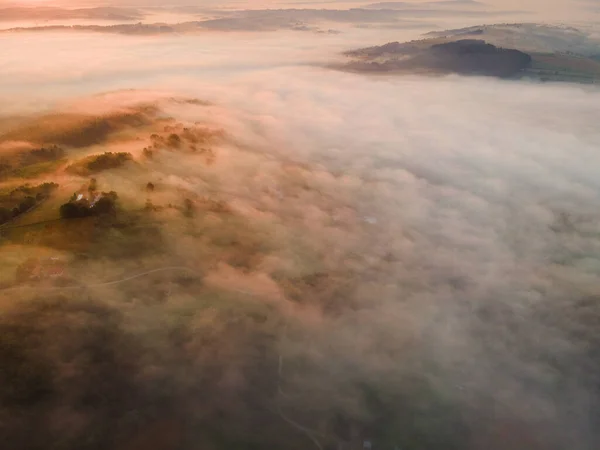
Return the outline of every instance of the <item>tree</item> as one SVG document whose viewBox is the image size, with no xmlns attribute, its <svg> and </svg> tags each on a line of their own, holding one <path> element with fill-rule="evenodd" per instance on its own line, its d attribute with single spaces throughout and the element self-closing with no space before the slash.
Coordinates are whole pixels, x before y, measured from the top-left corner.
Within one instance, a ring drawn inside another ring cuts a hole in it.
<svg viewBox="0 0 600 450">
<path fill-rule="evenodd" d="M 88 191 L 91 193 L 97 191 L 97 182 L 96 178 L 91 178 L 88 187 Z"/>
<path fill-rule="evenodd" d="M 65 219 L 69 219 L 86 217 L 90 215 L 90 208 L 80 202 L 74 202 L 70 201 L 62 205 L 59 210 L 61 218 Z"/>
<path fill-rule="evenodd" d="M 168 138 L 167 142 L 169 147 L 174 148 L 178 148 L 180 147 L 182 142 L 180 136 L 176 134 L 172 133 Z"/>
<path fill-rule="evenodd" d="M 184 215 L 188 217 L 192 217 L 193 216 L 195 211 L 195 207 L 194 203 L 191 199 L 187 198 L 184 201 Z"/>
<path fill-rule="evenodd" d="M 117 194 L 113 191 L 107 194 L 103 192 L 101 196 L 96 202 L 90 209 L 92 214 L 95 215 L 116 214 L 116 206 Z"/>
</svg>

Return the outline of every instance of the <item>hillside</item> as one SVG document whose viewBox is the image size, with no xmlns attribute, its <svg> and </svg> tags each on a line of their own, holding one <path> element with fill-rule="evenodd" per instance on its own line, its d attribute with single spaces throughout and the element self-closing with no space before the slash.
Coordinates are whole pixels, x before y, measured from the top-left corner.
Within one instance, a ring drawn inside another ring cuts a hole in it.
<svg viewBox="0 0 600 450">
<path fill-rule="evenodd" d="M 481 75 L 505 78 L 518 76 L 531 65 L 532 59 L 528 54 L 517 50 L 499 48 L 482 40 L 465 39 L 426 46 L 402 45 L 397 43 L 393 43 L 354 52 L 347 54 L 358 58 L 347 66 L 350 70 L 394 72 L 424 72 L 438 74 L 454 73 L 464 75 Z"/>
<path fill-rule="evenodd" d="M 600 62 L 597 56 L 600 46 L 583 32 L 575 29 L 526 24 L 518 25 L 495 25 L 427 33 L 426 39 L 404 43 L 397 42 L 345 52 L 349 62 L 336 68 L 349 71 L 371 73 L 398 73 L 479 75 L 503 78 L 522 78 L 538 80 L 595 84 L 600 82 Z"/>
</svg>

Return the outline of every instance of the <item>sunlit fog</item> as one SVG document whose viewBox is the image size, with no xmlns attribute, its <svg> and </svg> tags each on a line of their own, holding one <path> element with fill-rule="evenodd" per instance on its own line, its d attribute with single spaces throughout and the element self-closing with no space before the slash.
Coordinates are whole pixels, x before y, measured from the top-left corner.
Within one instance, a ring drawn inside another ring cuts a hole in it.
<svg viewBox="0 0 600 450">
<path fill-rule="evenodd" d="M 593 450 L 600 448 L 600 135 L 600 2 L 591 0 L 289 1 L 151 0 L 105 1 L 0 0 L 0 449 L 13 450 Z"/>
</svg>

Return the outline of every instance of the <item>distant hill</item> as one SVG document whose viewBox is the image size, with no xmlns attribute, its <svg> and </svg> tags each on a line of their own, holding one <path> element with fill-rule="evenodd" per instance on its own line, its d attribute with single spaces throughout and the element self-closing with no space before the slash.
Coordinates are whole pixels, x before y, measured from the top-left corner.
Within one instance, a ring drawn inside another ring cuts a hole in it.
<svg viewBox="0 0 600 450">
<path fill-rule="evenodd" d="M 486 4 L 473 0 L 446 0 L 442 1 L 413 2 L 397 1 L 387 1 L 372 3 L 361 7 L 367 9 L 408 10 L 420 8 L 426 9 L 427 8 L 443 8 L 466 7 L 482 7 Z"/>
<path fill-rule="evenodd" d="M 103 7 L 70 9 L 55 7 L 25 7 L 16 6 L 12 7 L 0 7 L 0 21 L 27 20 L 56 20 L 79 19 L 112 20 L 111 21 L 121 20 L 126 21 L 140 20 L 144 17 L 139 11 L 129 8 Z"/>
<path fill-rule="evenodd" d="M 493 76 L 505 78 L 517 76 L 531 64 L 532 60 L 531 56 L 518 50 L 499 48 L 482 40 L 466 39 L 436 44 L 428 46 L 407 45 L 395 42 L 378 47 L 373 47 L 348 53 L 348 56 L 358 58 L 346 66 L 351 70 L 389 72 L 393 71 L 406 72 L 429 72 L 439 74 L 458 73 L 456 74 Z"/>
<path fill-rule="evenodd" d="M 392 42 L 382 45 L 345 52 L 350 61 L 335 68 L 349 71 L 371 73 L 397 73 L 481 75 L 503 78 L 526 78 L 543 81 L 560 81 L 593 84 L 600 83 L 600 61 L 598 55 L 599 44 L 584 32 L 574 28 L 546 26 L 531 24 L 503 24 L 482 26 L 428 33 L 426 39 L 404 43 Z"/>
<path fill-rule="evenodd" d="M 470 38 L 482 39 L 496 46 L 507 48 L 515 48 L 528 53 L 563 53 L 570 52 L 585 56 L 589 56 L 600 53 L 600 39 L 597 34 L 585 30 L 567 26 L 559 26 L 530 23 L 508 23 L 504 24 L 481 25 L 457 29 L 429 32 L 423 36 L 427 39 L 435 39 L 452 40 Z"/>
</svg>

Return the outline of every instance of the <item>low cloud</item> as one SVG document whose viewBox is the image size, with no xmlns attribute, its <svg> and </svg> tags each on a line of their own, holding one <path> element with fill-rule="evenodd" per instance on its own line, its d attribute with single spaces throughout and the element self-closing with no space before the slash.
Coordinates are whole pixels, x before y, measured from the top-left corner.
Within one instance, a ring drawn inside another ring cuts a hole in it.
<svg viewBox="0 0 600 450">
<path fill-rule="evenodd" d="M 262 31 L 287 30 L 325 32 L 331 27 L 366 26 L 399 27 L 411 21 L 450 21 L 472 19 L 495 18 L 523 17 L 526 13 L 522 11 L 490 8 L 483 8 L 477 2 L 436 2 L 414 3 L 392 2 L 375 3 L 362 6 L 331 3 L 315 10 L 311 4 L 298 4 L 298 8 L 291 8 L 287 5 L 275 3 L 268 9 L 261 7 L 245 9 L 236 5 L 229 7 L 213 7 L 209 4 L 188 6 L 173 5 L 162 8 L 131 8 L 103 7 L 74 9 L 58 8 L 3 8 L 4 29 L 15 29 L 79 31 L 96 31 L 126 34 L 189 33 L 205 30 L 220 31 Z M 39 20 L 46 21 L 40 24 Z"/>
<path fill-rule="evenodd" d="M 74 280 L 89 287 L 51 291 L 21 288 L 2 292 L 0 358 L 24 355 L 15 373 L 0 372 L 15 390 L 3 393 L 2 422 L 11 419 L 10 440 L 28 449 L 61 435 L 73 449 L 95 435 L 101 448 L 141 448 L 156 431 L 155 449 L 252 443 L 261 448 L 296 448 L 374 439 L 381 445 L 428 448 L 516 449 L 597 448 L 599 439 L 592 420 L 598 410 L 597 316 L 600 182 L 598 178 L 600 95 L 597 89 L 468 78 L 368 77 L 331 71 L 307 64 L 324 58 L 320 40 L 308 41 L 226 38 L 209 49 L 190 37 L 152 41 L 134 37 L 120 53 L 124 41 L 88 34 L 72 41 L 55 34 L 42 50 L 59 55 L 34 67 L 24 63 L 15 44 L 6 68 L 25 108 L 5 107 L 6 129 L 16 129 L 9 120 L 30 121 L 36 79 L 42 77 L 59 91 L 41 105 L 55 113 L 91 111 L 101 116 L 136 104 L 151 105 L 157 114 L 121 140 L 102 135 L 102 149 L 92 146 L 82 152 L 130 151 L 137 164 L 97 177 L 100 184 L 118 192 L 130 215 L 108 231 L 59 228 L 38 242 L 35 231 L 14 231 L 3 249 L 12 275 L 31 245 L 67 262 Z M 154 132 L 167 137 L 184 129 L 224 131 L 196 148 L 158 148 L 150 160 L 142 155 Z M 15 407 L 41 423 L 34 437 L 14 416 Z M 105 286 L 146 271 L 184 267 L 180 273 L 160 272 Z M 354 44 L 332 35 L 327 42 L 337 49 Z M 67 55 L 47 50 L 65 47 L 65 42 L 77 44 Z M 80 186 L 65 178 L 64 196 Z M 214 151 L 214 161 L 208 161 L 202 146 Z M 127 248 L 139 251 L 136 258 L 125 257 Z M 120 91 L 141 85 L 153 90 Z M 109 87 L 118 92 L 93 97 Z"/>
<path fill-rule="evenodd" d="M 83 19 L 93 20 L 120 21 L 128 21 L 139 20 L 145 16 L 142 13 L 134 9 L 110 7 L 77 8 L 71 9 L 56 7 L 26 7 L 0 3 L 0 21 L 6 22 L 13 21 L 37 21 L 41 20 L 46 21 L 51 20 L 53 21 Z"/>
</svg>

